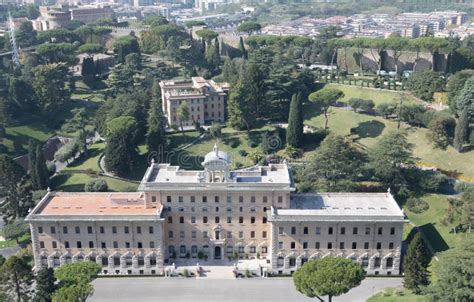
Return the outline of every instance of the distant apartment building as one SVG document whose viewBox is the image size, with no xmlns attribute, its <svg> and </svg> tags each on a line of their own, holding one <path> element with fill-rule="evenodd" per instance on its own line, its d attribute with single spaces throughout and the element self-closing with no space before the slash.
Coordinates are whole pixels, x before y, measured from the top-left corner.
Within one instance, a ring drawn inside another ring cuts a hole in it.
<svg viewBox="0 0 474 302">
<path fill-rule="evenodd" d="M 121 193 L 90 193 L 48 192 L 26 218 L 30 225 L 35 270 L 45 267 L 58 267 L 64 264 L 85 261 L 97 262 L 102 268 L 100 273 L 106 275 L 125 274 L 150 275 L 163 273 L 165 267 L 180 259 L 192 259 L 197 262 L 202 258 L 212 260 L 215 265 L 229 257 L 264 259 L 262 269 L 271 274 L 291 274 L 309 260 L 330 257 L 340 257 L 355 260 L 371 275 L 398 275 L 400 271 L 403 231 L 403 225 L 408 221 L 390 193 L 331 193 L 297 194 L 290 167 L 286 163 L 252 167 L 230 171 L 231 157 L 216 146 L 206 154 L 202 163 L 204 170 L 184 170 L 178 166 L 152 163 L 146 172 L 137 192 Z"/>
<path fill-rule="evenodd" d="M 195 8 L 201 11 L 202 12 L 207 11 L 211 11 L 215 10 L 218 6 L 226 4 L 234 3 L 234 1 L 232 0 L 195 0 Z"/>
<path fill-rule="evenodd" d="M 228 83 L 217 83 L 212 80 L 207 80 L 201 77 L 193 77 L 190 82 L 186 80 L 180 81 L 176 81 L 172 80 L 160 82 L 162 98 L 162 109 L 167 118 L 169 126 L 181 124 L 177 115 L 177 110 L 181 103 L 186 102 L 189 110 L 190 117 L 187 121 L 182 121 L 183 126 L 193 126 L 197 121 L 202 125 L 214 122 L 224 123 L 226 116 L 226 106 L 229 87 Z"/>
</svg>

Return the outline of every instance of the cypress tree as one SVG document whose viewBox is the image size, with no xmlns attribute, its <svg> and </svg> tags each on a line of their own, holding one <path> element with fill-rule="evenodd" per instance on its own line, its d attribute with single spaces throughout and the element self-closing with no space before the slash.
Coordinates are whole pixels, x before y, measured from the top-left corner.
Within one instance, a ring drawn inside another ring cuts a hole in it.
<svg viewBox="0 0 474 302">
<path fill-rule="evenodd" d="M 54 275 L 54 270 L 51 268 L 43 268 L 38 271 L 36 278 L 36 293 L 33 301 L 38 302 L 50 302 L 52 293 L 54 292 L 56 288 L 55 283 L 56 279 Z"/>
<path fill-rule="evenodd" d="M 303 134 L 303 122 L 302 118 L 301 97 L 301 92 L 296 95 L 295 93 L 292 97 L 289 114 L 287 132 L 287 145 L 296 148 L 300 147 L 302 142 Z"/>
<path fill-rule="evenodd" d="M 31 183 L 33 188 L 38 188 L 39 186 L 38 176 L 36 170 L 36 148 L 35 143 L 31 140 L 29 141 L 28 150 L 28 171 L 30 178 Z"/>
<path fill-rule="evenodd" d="M 467 142 L 469 135 L 469 118 L 468 109 L 464 108 L 456 124 L 455 130 L 455 134 L 454 138 L 453 143 L 454 148 L 459 152 L 462 151 L 463 145 Z"/>
<path fill-rule="evenodd" d="M 49 174 L 48 170 L 41 145 L 37 145 L 36 148 L 36 155 L 35 168 L 37 180 L 37 187 L 34 189 L 46 189 L 48 185 L 48 182 Z"/>
<path fill-rule="evenodd" d="M 409 244 L 407 252 L 403 262 L 404 272 L 405 274 L 403 283 L 405 288 L 412 290 L 414 293 L 419 294 L 421 293 L 423 287 L 429 285 L 429 274 L 427 268 L 429 264 L 430 258 L 426 249 L 422 238 L 420 233 L 417 233 Z"/>
<path fill-rule="evenodd" d="M 239 49 L 241 53 L 242 58 L 247 59 L 247 52 L 245 48 L 244 42 L 242 36 L 240 36 L 239 41 Z"/>
<path fill-rule="evenodd" d="M 166 121 L 163 114 L 161 106 L 161 99 L 155 98 L 151 101 L 148 118 L 148 130 L 146 136 L 146 142 L 149 152 L 155 152 L 155 155 L 160 158 L 165 150 L 166 144 L 166 130 L 165 132 Z"/>
</svg>

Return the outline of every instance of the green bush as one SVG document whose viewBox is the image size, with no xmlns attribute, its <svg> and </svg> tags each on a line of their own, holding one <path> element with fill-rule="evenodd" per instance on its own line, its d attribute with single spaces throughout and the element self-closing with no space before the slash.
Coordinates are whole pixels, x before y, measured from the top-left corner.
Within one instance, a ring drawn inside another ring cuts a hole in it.
<svg viewBox="0 0 474 302">
<path fill-rule="evenodd" d="M 232 148 L 237 148 L 240 144 L 238 140 L 232 140 L 229 142 L 229 146 Z"/>
<path fill-rule="evenodd" d="M 239 154 L 243 157 L 247 156 L 248 154 L 249 153 L 245 150 L 241 149 L 240 151 L 239 149 Z"/>
<path fill-rule="evenodd" d="M 455 184 L 454 188 L 457 193 L 462 193 L 472 191 L 474 190 L 474 184 L 468 183 L 469 182 L 464 182 L 460 181 Z"/>
<path fill-rule="evenodd" d="M 407 204 L 407 208 L 412 212 L 418 214 L 422 213 L 428 210 L 429 208 L 429 204 L 425 201 L 421 199 L 412 197 L 408 199 Z"/>
<path fill-rule="evenodd" d="M 84 188 L 86 192 L 105 192 L 108 190 L 108 186 L 106 181 L 102 179 L 94 179 L 86 183 Z"/>
</svg>

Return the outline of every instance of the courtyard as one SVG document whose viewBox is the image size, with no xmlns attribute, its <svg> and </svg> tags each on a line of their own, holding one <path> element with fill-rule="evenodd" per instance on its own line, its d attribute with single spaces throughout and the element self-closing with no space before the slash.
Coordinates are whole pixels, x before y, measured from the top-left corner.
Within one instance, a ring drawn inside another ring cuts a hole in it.
<svg viewBox="0 0 474 302">
<path fill-rule="evenodd" d="M 292 278 L 263 278 L 241 279 L 213 279 L 201 278 L 197 279 L 146 277 L 126 277 L 122 278 L 97 278 L 93 283 L 95 290 L 94 295 L 88 300 L 100 302 L 112 301 L 116 302 L 127 301 L 173 301 L 180 302 L 195 301 L 218 302 L 225 301 L 229 302 L 246 301 L 272 302 L 283 301 L 288 302 L 315 301 L 315 299 L 305 297 L 295 290 Z M 402 278 L 366 278 L 361 285 L 342 296 L 333 298 L 333 302 L 364 302 L 373 295 L 387 288 L 402 287 Z"/>
</svg>

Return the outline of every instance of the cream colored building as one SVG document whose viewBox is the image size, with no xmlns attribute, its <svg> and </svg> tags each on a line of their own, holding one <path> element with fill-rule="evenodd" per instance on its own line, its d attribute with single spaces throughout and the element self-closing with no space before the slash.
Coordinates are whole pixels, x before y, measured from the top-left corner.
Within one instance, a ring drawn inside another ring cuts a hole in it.
<svg viewBox="0 0 474 302">
<path fill-rule="evenodd" d="M 257 258 L 266 259 L 268 272 L 276 274 L 290 274 L 309 259 L 336 256 L 351 258 L 361 263 L 369 274 L 399 274 L 402 234 L 405 217 L 390 193 L 348 193 L 294 194 L 295 188 L 290 168 L 285 163 L 251 167 L 233 171 L 229 170 L 231 158 L 215 146 L 202 163 L 204 170 L 189 171 L 167 164 L 152 163 L 142 180 L 137 193 L 48 193 L 26 219 L 30 222 L 36 269 L 45 266 L 54 267 L 72 261 L 90 260 L 101 264 L 104 274 L 161 274 L 165 266 L 183 258 L 204 258 L 217 262 L 237 255 L 241 258 Z"/>
<path fill-rule="evenodd" d="M 183 126 L 194 126 L 194 122 L 198 122 L 202 125 L 214 122 L 224 123 L 226 116 L 226 109 L 227 95 L 229 88 L 228 83 L 217 83 L 212 80 L 207 80 L 201 77 L 194 77 L 189 81 L 160 81 L 162 100 L 162 109 L 167 118 L 169 126 L 174 125 L 180 125 L 179 119 L 176 113 L 178 108 L 181 103 L 186 102 L 188 107 L 190 119 L 183 121 Z"/>
</svg>

